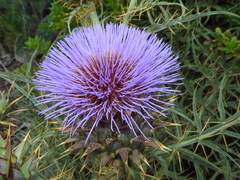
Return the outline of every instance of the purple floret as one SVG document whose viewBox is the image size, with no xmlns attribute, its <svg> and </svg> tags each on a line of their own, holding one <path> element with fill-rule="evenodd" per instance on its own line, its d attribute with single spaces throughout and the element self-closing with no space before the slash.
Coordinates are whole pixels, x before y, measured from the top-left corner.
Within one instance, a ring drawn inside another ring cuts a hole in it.
<svg viewBox="0 0 240 180">
<path fill-rule="evenodd" d="M 169 45 L 163 42 L 154 35 L 134 27 L 111 23 L 106 25 L 96 25 L 75 30 L 71 35 L 65 37 L 63 41 L 59 41 L 50 51 L 41 65 L 41 69 L 36 74 L 36 78 L 34 81 L 38 90 L 46 91 L 47 94 L 37 97 L 39 104 L 54 102 L 55 104 L 41 112 L 41 114 L 51 111 L 45 118 L 47 119 L 65 115 L 63 123 L 63 130 L 69 127 L 71 128 L 70 135 L 73 135 L 77 129 L 83 128 L 88 121 L 92 121 L 93 125 L 90 130 L 86 142 L 94 129 L 103 118 L 109 121 L 112 130 L 121 133 L 116 121 L 115 114 L 120 114 L 122 120 L 133 132 L 137 137 L 136 128 L 146 138 L 144 134 L 138 126 L 132 115 L 134 113 L 142 117 L 142 120 L 147 122 L 150 127 L 153 128 L 149 122 L 153 118 L 150 111 L 166 116 L 162 111 L 167 109 L 162 106 L 172 104 L 159 100 L 158 96 L 167 96 L 171 94 L 179 93 L 179 91 L 170 89 L 169 85 L 177 85 L 182 84 L 175 82 L 181 79 L 176 71 L 179 70 L 179 63 L 176 62 L 178 58 L 173 53 Z"/>
</svg>

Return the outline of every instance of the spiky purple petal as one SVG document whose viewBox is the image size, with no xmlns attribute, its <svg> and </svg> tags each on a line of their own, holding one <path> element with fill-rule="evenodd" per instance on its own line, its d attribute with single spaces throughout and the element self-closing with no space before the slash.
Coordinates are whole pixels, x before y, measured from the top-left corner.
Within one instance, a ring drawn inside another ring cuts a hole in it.
<svg viewBox="0 0 240 180">
<path fill-rule="evenodd" d="M 173 54 L 169 45 L 159 40 L 156 36 L 131 26 L 125 27 L 121 24 L 109 24 L 105 25 L 96 25 L 75 30 L 73 33 L 57 43 L 56 47 L 52 48 L 46 58 L 41 64 L 42 69 L 37 72 L 35 82 L 38 90 L 46 91 L 50 93 L 38 97 L 38 104 L 53 102 L 57 103 L 41 112 L 43 114 L 54 109 L 56 109 L 47 115 L 46 119 L 51 118 L 55 118 L 61 115 L 66 116 L 63 122 L 63 130 L 71 126 L 71 136 L 79 128 L 83 128 L 88 121 L 94 121 L 86 141 L 86 143 L 91 133 L 101 120 L 104 118 L 110 122 L 111 130 L 120 133 L 118 123 L 119 119 L 114 118 L 118 112 L 121 116 L 121 119 L 133 132 L 137 137 L 136 129 L 146 138 L 132 116 L 132 113 L 137 114 L 153 128 L 147 120 L 153 118 L 149 111 L 153 111 L 160 114 L 165 115 L 161 110 L 167 110 L 162 106 L 171 104 L 166 102 L 158 100 L 158 96 L 166 96 L 177 93 L 180 91 L 170 89 L 167 85 L 180 85 L 176 81 L 180 80 L 179 76 L 176 72 L 179 68 L 179 63 L 176 62 L 178 58 Z"/>
</svg>

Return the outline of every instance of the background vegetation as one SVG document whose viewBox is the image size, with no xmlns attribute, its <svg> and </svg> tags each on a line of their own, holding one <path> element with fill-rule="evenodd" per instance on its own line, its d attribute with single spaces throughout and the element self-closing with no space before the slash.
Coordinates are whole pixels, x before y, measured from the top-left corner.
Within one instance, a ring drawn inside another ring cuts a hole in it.
<svg viewBox="0 0 240 180">
<path fill-rule="evenodd" d="M 174 102 L 177 106 L 170 108 L 168 118 L 159 117 L 160 120 L 178 124 L 162 128 L 152 135 L 166 146 L 168 150 L 148 148 L 144 152 L 144 156 L 149 165 L 143 164 L 144 174 L 136 167 L 132 167 L 134 172 L 140 174 L 141 179 L 160 179 L 235 180 L 240 179 L 240 85 L 240 0 L 230 0 L 226 1 L 218 0 L 211 1 L 205 0 L 170 0 L 166 1 L 150 0 L 127 1 L 121 0 L 100 0 L 96 1 L 86 0 L 49 0 L 45 1 L 29 0 L 0 0 L 0 54 L 1 66 L 0 77 L 6 81 L 1 80 L 0 113 L 0 172 L 5 171 L 1 168 L 1 164 L 7 163 L 24 172 L 25 179 L 96 179 L 97 171 L 93 168 L 94 160 L 81 171 L 85 159 L 79 155 L 75 156 L 80 150 L 68 150 L 70 145 L 62 143 L 69 137 L 68 133 L 61 134 L 61 119 L 44 121 L 42 116 L 37 113 L 47 107 L 41 106 L 35 106 L 35 97 L 43 93 L 35 90 L 32 80 L 35 72 L 39 69 L 38 63 L 42 61 L 52 45 L 58 40 L 71 32 L 74 28 L 86 26 L 94 23 L 91 12 L 96 11 L 100 22 L 124 22 L 156 34 L 170 44 L 182 63 L 180 72 L 184 84 L 177 88 L 184 92 L 182 96 L 176 97 Z M 121 179 L 121 177 L 109 177 L 103 170 L 100 179 Z M 128 179 L 135 179 L 139 176 L 135 174 Z M 8 177 L 0 177 L 5 180 Z"/>
</svg>

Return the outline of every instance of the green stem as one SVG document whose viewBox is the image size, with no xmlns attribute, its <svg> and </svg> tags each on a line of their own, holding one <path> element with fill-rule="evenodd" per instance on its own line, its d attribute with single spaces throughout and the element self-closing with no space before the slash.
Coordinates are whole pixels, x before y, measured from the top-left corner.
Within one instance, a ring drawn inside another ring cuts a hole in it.
<svg viewBox="0 0 240 180">
<path fill-rule="evenodd" d="M 124 17 L 123 23 L 125 27 L 126 26 L 127 26 L 130 20 L 130 19 L 132 12 L 133 8 L 136 7 L 136 0 L 131 0 L 126 14 Z"/>
<path fill-rule="evenodd" d="M 93 24 L 100 24 L 100 23 L 96 10 L 95 5 L 92 1 L 92 6 L 91 4 L 92 8 L 92 11 L 90 12 L 89 13 L 91 19 Z"/>
</svg>

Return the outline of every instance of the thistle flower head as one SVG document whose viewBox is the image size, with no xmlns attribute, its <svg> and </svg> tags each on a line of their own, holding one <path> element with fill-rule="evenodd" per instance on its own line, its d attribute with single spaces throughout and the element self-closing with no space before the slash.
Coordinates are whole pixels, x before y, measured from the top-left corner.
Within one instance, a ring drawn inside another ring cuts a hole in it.
<svg viewBox="0 0 240 180">
<path fill-rule="evenodd" d="M 163 42 L 154 35 L 134 27 L 129 26 L 125 27 L 121 24 L 109 24 L 105 25 L 95 25 L 75 30 L 73 33 L 57 43 L 50 51 L 46 58 L 41 64 L 41 69 L 36 74 L 35 82 L 38 90 L 48 91 L 47 94 L 38 97 L 38 104 L 54 102 L 54 105 L 41 112 L 42 114 L 54 110 L 44 118 L 55 118 L 61 115 L 66 115 L 63 124 L 63 130 L 70 126 L 72 136 L 76 130 L 84 127 L 88 121 L 92 123 L 86 142 L 94 129 L 102 119 L 107 120 L 110 125 L 111 131 L 121 132 L 118 123 L 126 124 L 133 132 L 137 136 L 141 134 L 145 136 L 133 117 L 137 115 L 152 128 L 153 128 L 149 120 L 153 118 L 150 112 L 155 112 L 165 116 L 162 110 L 166 110 L 163 106 L 170 103 L 159 100 L 158 96 L 166 96 L 177 93 L 179 91 L 170 89 L 169 85 L 178 85 L 179 76 L 176 72 L 179 68 L 179 64 L 176 62 L 178 58 L 173 54 L 169 45 Z"/>
</svg>

